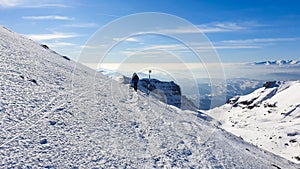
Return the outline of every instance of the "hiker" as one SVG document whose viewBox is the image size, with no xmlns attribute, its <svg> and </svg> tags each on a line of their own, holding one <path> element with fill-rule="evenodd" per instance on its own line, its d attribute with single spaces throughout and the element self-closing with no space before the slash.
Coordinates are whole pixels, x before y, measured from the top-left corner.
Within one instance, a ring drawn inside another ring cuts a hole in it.
<svg viewBox="0 0 300 169">
<path fill-rule="evenodd" d="M 134 90 L 137 91 L 137 89 L 139 78 L 137 74 L 135 73 L 134 72 L 132 78 L 131 83 L 133 83 Z"/>
</svg>

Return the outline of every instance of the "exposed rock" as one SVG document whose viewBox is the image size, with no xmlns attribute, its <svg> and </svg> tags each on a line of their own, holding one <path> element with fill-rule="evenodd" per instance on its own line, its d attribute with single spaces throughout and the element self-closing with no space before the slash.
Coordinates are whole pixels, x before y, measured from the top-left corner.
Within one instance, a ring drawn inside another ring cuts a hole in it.
<svg viewBox="0 0 300 169">
<path fill-rule="evenodd" d="M 277 81 L 270 81 L 266 82 L 263 86 L 263 87 L 268 88 L 278 87 L 279 85 L 275 82 Z"/>
<path fill-rule="evenodd" d="M 290 132 L 292 133 L 288 133 L 287 136 L 291 136 L 292 137 L 293 136 L 300 135 L 300 133 L 296 132 Z"/>
<path fill-rule="evenodd" d="M 50 125 L 54 125 L 58 122 L 55 121 L 49 121 Z"/>
<path fill-rule="evenodd" d="M 265 109 L 267 107 L 273 107 L 271 108 L 276 107 L 277 102 L 273 103 L 272 104 L 270 103 L 265 103 L 264 105 Z"/>
<path fill-rule="evenodd" d="M 63 58 L 69 61 L 72 60 L 70 58 L 66 56 L 62 56 Z"/>
<path fill-rule="evenodd" d="M 27 80 L 29 81 L 37 85 L 38 85 L 37 81 L 34 79 L 29 79 L 31 80 Z"/>
<path fill-rule="evenodd" d="M 160 81 L 156 79 L 151 79 L 149 84 L 149 79 L 141 79 L 139 82 L 139 89 L 147 93 L 148 92 L 150 92 L 158 97 L 158 99 L 170 105 L 173 105 L 180 108 L 181 106 L 181 91 L 180 86 L 173 82 L 174 81 L 168 82 Z"/>
<path fill-rule="evenodd" d="M 49 48 L 47 45 L 43 44 L 40 45 L 40 46 L 46 49 L 50 49 Z"/>
<path fill-rule="evenodd" d="M 46 138 L 44 138 L 40 140 L 40 144 L 46 144 L 48 142 Z"/>
</svg>

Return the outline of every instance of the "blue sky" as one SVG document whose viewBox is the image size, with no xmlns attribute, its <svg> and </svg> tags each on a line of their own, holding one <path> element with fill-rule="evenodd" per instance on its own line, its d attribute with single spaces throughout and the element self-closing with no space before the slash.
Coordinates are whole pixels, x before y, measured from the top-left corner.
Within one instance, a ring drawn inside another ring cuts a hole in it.
<svg viewBox="0 0 300 169">
<path fill-rule="evenodd" d="M 72 1 L 54 0 L 0 0 L 0 24 L 18 33 L 25 35 L 38 42 L 49 45 L 51 48 L 64 55 L 67 55 L 74 59 L 78 58 L 81 51 L 87 40 L 98 30 L 114 20 L 131 14 L 143 12 L 159 12 L 171 14 L 187 20 L 199 28 L 209 39 L 216 48 L 222 62 L 249 62 L 266 60 L 289 59 L 299 59 L 300 39 L 300 2 L 293 0 L 254 0 L 250 1 L 230 0 L 204 0 L 152 1 L 139 0 L 119 1 L 109 0 L 111 1 L 97 0 L 84 1 L 76 0 Z M 153 49 L 158 46 L 164 46 L 171 50 L 178 47 L 176 43 L 170 40 L 157 36 L 146 36 L 142 37 L 132 37 L 128 39 L 117 48 L 115 50 L 135 49 L 141 47 L 149 46 Z M 192 34 L 192 32 L 182 31 L 185 34 Z"/>
</svg>

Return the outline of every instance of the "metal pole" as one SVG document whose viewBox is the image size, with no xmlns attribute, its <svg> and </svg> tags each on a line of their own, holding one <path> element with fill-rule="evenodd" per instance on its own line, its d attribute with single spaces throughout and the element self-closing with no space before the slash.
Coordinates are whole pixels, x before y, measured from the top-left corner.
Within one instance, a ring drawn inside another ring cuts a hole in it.
<svg viewBox="0 0 300 169">
<path fill-rule="evenodd" d="M 149 76 L 148 81 L 149 79 L 148 88 L 148 94 L 150 94 L 150 85 L 151 87 L 150 82 L 150 75 L 152 71 L 150 69 L 149 72 Z"/>
</svg>

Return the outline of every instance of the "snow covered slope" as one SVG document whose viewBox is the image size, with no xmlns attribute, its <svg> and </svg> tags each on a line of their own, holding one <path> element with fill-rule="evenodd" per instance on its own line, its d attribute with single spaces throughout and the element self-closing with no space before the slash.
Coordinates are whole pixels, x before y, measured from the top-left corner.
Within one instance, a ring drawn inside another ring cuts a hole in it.
<svg viewBox="0 0 300 169">
<path fill-rule="evenodd" d="M 0 120 L 0 168 L 137 168 L 287 168 L 298 168 L 300 166 L 289 161 L 252 145 L 235 136 L 215 127 L 204 115 L 190 111 L 183 111 L 177 108 L 165 104 L 140 92 L 135 93 L 126 86 L 81 65 L 65 59 L 49 50 L 42 47 L 34 42 L 0 27 Z"/>
<path fill-rule="evenodd" d="M 212 116 L 221 121 L 223 128 L 264 149 L 279 155 L 297 163 L 300 163 L 300 97 L 299 93 L 300 89 L 300 81 L 291 81 L 289 82 L 268 82 L 264 84 L 264 87 L 258 89 L 252 93 L 244 96 L 238 96 L 230 99 L 226 105 L 214 109 L 208 112 Z M 221 116 L 220 113 L 226 113 Z"/>
</svg>

